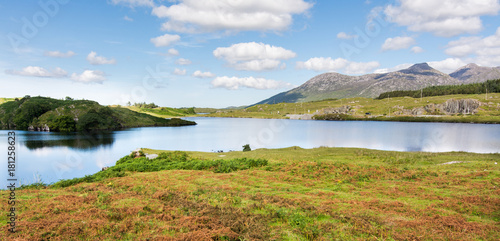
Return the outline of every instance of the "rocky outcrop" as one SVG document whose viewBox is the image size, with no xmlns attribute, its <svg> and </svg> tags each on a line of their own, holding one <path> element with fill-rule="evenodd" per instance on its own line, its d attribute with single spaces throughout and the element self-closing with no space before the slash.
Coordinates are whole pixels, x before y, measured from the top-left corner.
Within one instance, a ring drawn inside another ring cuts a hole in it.
<svg viewBox="0 0 500 241">
<path fill-rule="evenodd" d="M 35 131 L 50 132 L 50 129 L 48 125 L 47 124 L 43 124 L 45 125 L 35 127 L 33 126 L 29 126 L 28 129 L 30 131 Z"/>
<path fill-rule="evenodd" d="M 437 104 L 431 103 L 423 107 L 418 107 L 410 109 L 405 109 L 400 106 L 396 106 L 392 108 L 396 109 L 393 115 L 406 115 L 410 116 L 431 115 L 441 115 L 464 114 L 477 114 L 478 110 L 481 105 L 480 101 L 473 99 L 460 99 L 458 100 L 454 99 L 450 99 L 445 102 L 441 104 Z"/>
<path fill-rule="evenodd" d="M 327 108 L 323 109 L 323 114 L 351 114 L 352 111 L 353 113 L 352 107 L 347 105 L 345 106 L 334 108 Z"/>
<path fill-rule="evenodd" d="M 477 109 L 481 106 L 481 102 L 477 100 L 473 99 L 461 99 L 459 100 L 452 99 L 448 100 L 444 103 L 440 105 L 440 109 L 441 109 L 447 114 L 473 114 L 477 113 Z"/>
</svg>

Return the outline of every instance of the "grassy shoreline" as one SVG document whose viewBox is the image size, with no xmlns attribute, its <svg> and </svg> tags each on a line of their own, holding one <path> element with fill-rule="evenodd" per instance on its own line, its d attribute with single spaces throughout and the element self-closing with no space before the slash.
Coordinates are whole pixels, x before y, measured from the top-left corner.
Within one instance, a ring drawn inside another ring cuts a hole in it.
<svg viewBox="0 0 500 241">
<path fill-rule="evenodd" d="M 41 239 L 62 240 L 98 237 L 102 240 L 135 240 L 154 239 L 177 240 L 440 240 L 500 240 L 500 166 L 500 154 L 396 152 L 351 148 L 323 148 L 306 149 L 291 147 L 280 149 L 260 149 L 248 152 L 211 153 L 201 152 L 181 152 L 190 160 L 205 160 L 206 165 L 177 166 L 175 159 L 159 159 L 150 163 L 140 159 L 127 159 L 117 164 L 121 171 L 126 167 L 173 165 L 177 168 L 158 171 L 146 168 L 142 171 L 124 171 L 124 176 L 107 178 L 61 187 L 34 187 L 18 191 L 18 234 L 0 233 L 1 239 Z M 239 158 L 268 160 L 265 164 L 218 173 L 213 160 L 224 163 Z M 168 151 L 142 149 L 148 154 L 175 153 Z M 7 210 L 7 202 L 1 202 L 2 209 Z M 3 215 L 0 219 L 4 225 L 7 217 Z M 8 191 L 1 191 L 2 196 L 6 197 Z"/>
<path fill-rule="evenodd" d="M 347 106 L 352 110 L 345 120 L 370 121 L 388 121 L 411 122 L 437 122 L 460 123 L 473 123 L 500 124 L 500 93 L 487 94 L 487 100 L 485 94 L 473 95 L 460 95 L 438 96 L 420 98 L 402 97 L 386 99 L 352 98 L 336 100 L 329 100 L 299 103 L 282 103 L 269 105 L 265 104 L 249 107 L 245 109 L 223 110 L 206 115 L 206 117 L 222 117 L 245 118 L 276 119 L 288 119 L 287 115 L 299 115 L 321 113 L 326 109 L 333 108 L 341 108 Z M 459 114 L 451 115 L 436 115 L 436 117 L 428 117 L 411 115 L 397 114 L 406 110 L 411 110 L 417 108 L 421 108 L 431 104 L 435 105 L 443 103 L 450 99 L 472 99 L 480 101 L 482 104 L 477 113 L 472 115 L 463 115 Z"/>
</svg>

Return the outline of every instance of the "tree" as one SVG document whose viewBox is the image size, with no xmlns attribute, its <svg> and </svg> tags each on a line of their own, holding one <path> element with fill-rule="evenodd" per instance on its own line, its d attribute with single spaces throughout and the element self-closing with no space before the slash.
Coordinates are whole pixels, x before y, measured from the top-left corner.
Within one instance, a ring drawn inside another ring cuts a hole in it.
<svg viewBox="0 0 500 241">
<path fill-rule="evenodd" d="M 243 152 L 250 151 L 251 151 L 250 145 L 248 144 L 242 146 L 243 148 Z"/>
</svg>

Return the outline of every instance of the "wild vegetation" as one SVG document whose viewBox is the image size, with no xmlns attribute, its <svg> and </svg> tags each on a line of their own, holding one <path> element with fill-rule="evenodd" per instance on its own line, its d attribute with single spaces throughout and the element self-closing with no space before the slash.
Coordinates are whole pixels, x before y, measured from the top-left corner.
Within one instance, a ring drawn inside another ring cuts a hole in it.
<svg viewBox="0 0 500 241">
<path fill-rule="evenodd" d="M 195 109 L 194 107 L 188 108 L 181 108 L 161 107 L 157 106 L 153 103 L 145 105 L 140 105 L 126 106 L 125 108 L 129 109 L 136 112 L 145 113 L 153 116 L 165 118 L 177 117 L 181 117 L 192 116 L 196 115 Z"/>
<path fill-rule="evenodd" d="M 378 99 L 383 99 L 393 97 L 404 97 L 406 96 L 416 98 L 432 96 L 454 95 L 463 94 L 477 94 L 496 93 L 500 93 L 500 79 L 495 80 L 489 80 L 485 82 L 462 85 L 456 85 L 434 86 L 424 88 L 420 90 L 410 91 L 396 91 L 386 92 L 379 95 Z"/>
<path fill-rule="evenodd" d="M 315 114 L 318 119 L 343 120 L 397 121 L 439 122 L 494 123 L 500 123 L 500 93 L 457 95 L 433 96 L 420 98 L 406 97 L 400 97 L 381 99 L 359 98 L 337 99 L 331 99 L 320 101 L 297 103 L 292 103 L 264 104 L 256 105 L 240 110 L 235 109 L 229 110 L 220 110 L 205 116 L 216 117 L 257 118 L 273 118 L 277 119 L 290 118 L 290 115 L 300 115 L 309 114 L 311 119 Z M 436 106 L 442 105 L 450 100 L 463 100 L 465 99 L 477 101 L 481 104 L 477 109 L 477 113 L 471 114 L 464 114 L 460 113 L 448 114 L 437 111 Z M 418 110 L 420 109 L 425 110 L 420 114 L 412 114 L 413 110 Z M 328 116 L 328 111 L 341 110 L 342 113 L 332 113 Z M 431 111 L 431 114 L 426 114 L 426 110 Z M 436 109 L 435 114 L 431 109 Z"/>
<path fill-rule="evenodd" d="M 35 97 L 25 96 L 24 98 L 6 102 L 0 105 L 0 127 L 5 129 L 59 131 L 69 132 L 76 131 L 115 130 L 120 128 L 146 126 L 169 126 L 192 125 L 196 123 L 178 119 L 171 119 L 169 120 L 131 111 L 123 108 L 113 108 L 99 105 L 97 102 L 88 100 L 74 100 L 68 97 L 64 100 L 55 99 L 46 97 Z"/>
<path fill-rule="evenodd" d="M 345 148 L 326 148 L 304 149 L 293 147 L 283 149 L 261 149 L 245 152 L 213 153 L 191 152 L 168 152 L 143 149 L 144 153 L 161 155 L 149 162 L 142 157 L 123 157 L 114 167 L 96 174 L 82 182 L 60 182 L 53 185 L 34 184 L 17 191 L 18 233 L 0 232 L 0 240 L 85 240 L 92 236 L 104 240 L 403 240 L 500 240 L 500 166 L 500 154 L 442 153 L 407 153 Z M 258 165 L 218 172 L 218 167 L 244 159 L 264 162 Z M 7 210 L 8 202 L 0 202 L 1 210 Z M 5 224 L 7 216 L 2 214 L 0 221 Z M 8 195 L 8 191 L 0 191 L 2 196 Z M 123 173 L 115 176 L 110 173 Z"/>
</svg>

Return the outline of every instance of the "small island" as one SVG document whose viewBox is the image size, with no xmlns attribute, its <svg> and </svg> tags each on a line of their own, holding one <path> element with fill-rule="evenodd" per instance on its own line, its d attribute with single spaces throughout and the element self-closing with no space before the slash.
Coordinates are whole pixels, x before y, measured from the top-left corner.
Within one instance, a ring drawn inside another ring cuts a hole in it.
<svg viewBox="0 0 500 241">
<path fill-rule="evenodd" d="M 136 112 L 125 108 L 103 106 L 94 101 L 88 100 L 75 100 L 69 97 L 63 100 L 46 97 L 35 97 L 25 96 L 25 97 L 8 101 L 0 105 L 0 129 L 8 129 L 60 132 L 115 130 L 126 128 L 156 126 L 177 126 L 196 125 L 194 121 L 189 121 L 176 118 L 167 119 Z"/>
</svg>

